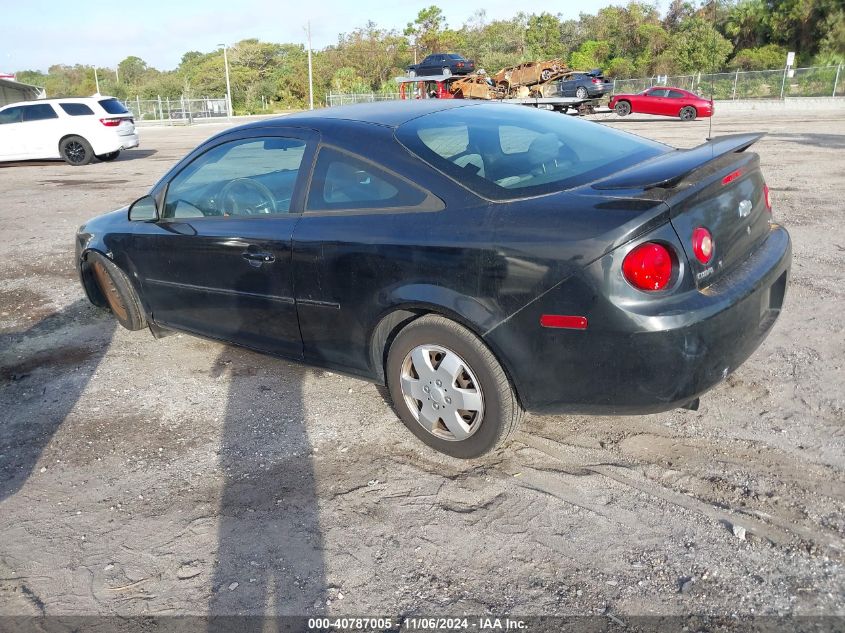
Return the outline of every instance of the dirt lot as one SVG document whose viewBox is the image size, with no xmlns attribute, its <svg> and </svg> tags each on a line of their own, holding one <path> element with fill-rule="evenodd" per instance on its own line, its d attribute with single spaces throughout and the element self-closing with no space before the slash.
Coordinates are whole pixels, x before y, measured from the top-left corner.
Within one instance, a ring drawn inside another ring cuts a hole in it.
<svg viewBox="0 0 845 633">
<path fill-rule="evenodd" d="M 772 190 L 776 218 L 790 229 L 794 242 L 793 276 L 784 312 L 768 339 L 746 364 L 702 400 L 701 409 L 641 417 L 530 417 L 510 447 L 487 461 L 463 462 L 439 456 L 413 439 L 370 384 L 180 334 L 156 341 L 148 332 L 126 332 L 84 300 L 72 266 L 72 234 L 85 219 L 139 198 L 185 152 L 220 127 L 142 129 L 142 147 L 111 163 L 78 168 L 52 163 L 0 166 L 0 578 L 0 614 L 487 614 L 597 614 L 622 620 L 631 615 L 699 613 L 845 615 L 845 415 L 843 309 L 845 257 L 845 113 L 839 112 L 716 115 L 714 133 L 765 130 L 769 135 L 755 146 Z M 685 148 L 707 137 L 707 120 L 686 123 L 661 118 L 599 116 L 600 121 Z"/>
</svg>

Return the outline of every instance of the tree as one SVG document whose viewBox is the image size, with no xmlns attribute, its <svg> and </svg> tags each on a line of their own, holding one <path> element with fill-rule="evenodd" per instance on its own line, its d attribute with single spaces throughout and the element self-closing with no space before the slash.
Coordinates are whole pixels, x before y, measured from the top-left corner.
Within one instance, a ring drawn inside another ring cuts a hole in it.
<svg viewBox="0 0 845 633">
<path fill-rule="evenodd" d="M 673 34 L 671 43 L 666 52 L 670 59 L 674 60 L 677 70 L 684 73 L 703 72 L 715 72 L 722 69 L 733 48 L 730 42 L 714 29 L 711 23 L 699 17 L 686 19 L 677 31 Z"/>
<path fill-rule="evenodd" d="M 561 26 L 559 18 L 545 11 L 539 15 L 532 15 L 528 18 L 525 42 L 529 53 L 534 59 L 549 58 L 555 58 L 564 56 L 569 52 L 563 45 L 561 39 Z"/>
<path fill-rule="evenodd" d="M 743 70 L 765 70 L 783 67 L 785 63 L 787 51 L 781 46 L 774 44 L 770 44 L 765 46 L 753 48 L 748 48 L 737 51 L 727 66 L 732 69 Z"/>
<path fill-rule="evenodd" d="M 138 83 L 148 69 L 147 62 L 136 56 L 129 56 L 118 64 L 118 73 L 122 82 L 131 85 Z"/>
<path fill-rule="evenodd" d="M 414 22 L 408 23 L 404 32 L 405 36 L 412 37 L 420 55 L 424 55 L 440 51 L 442 32 L 446 27 L 445 17 L 439 7 L 433 5 L 420 10 Z"/>
</svg>

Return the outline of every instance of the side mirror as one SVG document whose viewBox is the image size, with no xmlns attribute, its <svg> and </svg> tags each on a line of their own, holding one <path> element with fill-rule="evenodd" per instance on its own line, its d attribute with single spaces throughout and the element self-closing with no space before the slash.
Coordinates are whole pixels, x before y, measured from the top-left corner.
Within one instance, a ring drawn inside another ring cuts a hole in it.
<svg viewBox="0 0 845 633">
<path fill-rule="evenodd" d="M 131 221 L 149 221 L 158 219 L 158 212 L 155 200 L 150 194 L 137 200 L 130 205 L 127 218 Z"/>
</svg>

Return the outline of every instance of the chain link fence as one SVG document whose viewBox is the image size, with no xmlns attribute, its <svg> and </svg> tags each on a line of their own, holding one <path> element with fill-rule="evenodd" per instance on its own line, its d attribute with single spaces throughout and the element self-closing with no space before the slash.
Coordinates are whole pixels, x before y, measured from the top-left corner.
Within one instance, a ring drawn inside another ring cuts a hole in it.
<svg viewBox="0 0 845 633">
<path fill-rule="evenodd" d="M 397 92 L 393 93 L 362 93 L 340 94 L 330 94 L 326 96 L 325 105 L 330 107 L 360 103 L 368 103 L 378 101 L 383 101 L 396 100 L 400 99 L 400 94 Z"/>
<path fill-rule="evenodd" d="M 204 97 L 196 99 L 174 99 L 160 98 L 153 100 L 143 100 L 139 98 L 122 102 L 133 115 L 136 121 L 154 121 L 174 125 L 186 125 L 205 122 L 228 117 L 227 101 L 225 97 L 217 98 Z"/>
<path fill-rule="evenodd" d="M 654 85 L 674 86 L 704 95 L 710 95 L 712 86 L 713 97 L 718 100 L 796 97 L 833 97 L 845 95 L 845 68 L 841 66 L 833 66 L 757 71 L 739 71 L 724 73 L 669 76 L 654 76 L 646 78 L 614 80 L 613 94 L 641 92 Z"/>
</svg>

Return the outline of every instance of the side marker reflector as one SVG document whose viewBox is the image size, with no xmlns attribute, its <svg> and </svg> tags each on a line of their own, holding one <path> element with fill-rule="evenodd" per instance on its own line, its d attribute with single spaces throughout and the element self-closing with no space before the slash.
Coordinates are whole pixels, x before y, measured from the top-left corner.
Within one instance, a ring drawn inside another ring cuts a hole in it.
<svg viewBox="0 0 845 633">
<path fill-rule="evenodd" d="M 583 330 L 587 328 L 588 322 L 587 318 L 583 316 L 561 315 L 545 314 L 540 317 L 540 323 L 542 327 L 565 329 L 574 329 Z"/>
</svg>

